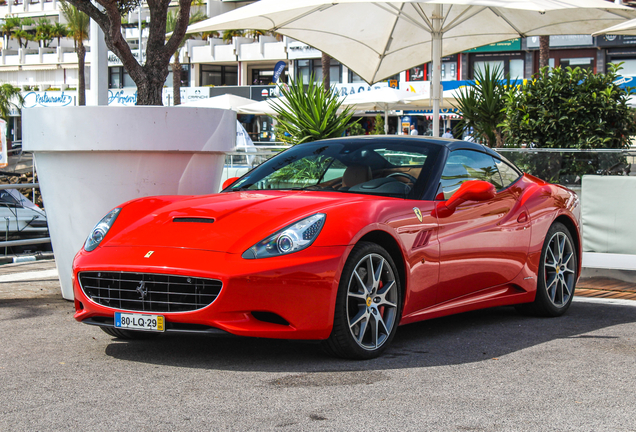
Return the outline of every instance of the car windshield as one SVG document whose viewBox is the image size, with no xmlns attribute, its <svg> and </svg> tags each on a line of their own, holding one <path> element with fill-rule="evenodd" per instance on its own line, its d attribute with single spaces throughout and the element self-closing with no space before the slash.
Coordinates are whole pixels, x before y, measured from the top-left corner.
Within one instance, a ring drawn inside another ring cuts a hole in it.
<svg viewBox="0 0 636 432">
<path fill-rule="evenodd" d="M 224 191 L 249 190 L 310 190 L 368 194 L 409 198 L 413 197 L 416 186 L 424 181 L 432 161 L 437 155 L 439 147 L 422 141 L 390 138 L 358 138 L 321 141 L 296 146 L 280 154 L 261 165 L 236 182 Z"/>
</svg>

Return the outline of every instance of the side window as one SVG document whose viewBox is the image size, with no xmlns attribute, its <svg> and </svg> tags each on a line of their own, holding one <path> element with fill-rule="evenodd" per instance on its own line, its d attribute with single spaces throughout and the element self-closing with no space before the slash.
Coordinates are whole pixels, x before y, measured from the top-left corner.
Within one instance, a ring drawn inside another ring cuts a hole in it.
<svg viewBox="0 0 636 432">
<path fill-rule="evenodd" d="M 500 175 L 494 160 L 491 156 L 476 151 L 466 150 L 458 150 L 451 153 L 446 163 L 441 180 L 441 188 L 444 195 L 444 199 L 448 199 L 465 181 L 474 180 L 482 180 L 487 181 L 493 184 L 497 190 L 502 189 L 502 183 Z"/>
<path fill-rule="evenodd" d="M 520 174 L 513 168 L 505 162 L 495 158 L 495 162 L 501 176 L 502 182 L 502 188 L 507 188 L 519 178 Z"/>
</svg>

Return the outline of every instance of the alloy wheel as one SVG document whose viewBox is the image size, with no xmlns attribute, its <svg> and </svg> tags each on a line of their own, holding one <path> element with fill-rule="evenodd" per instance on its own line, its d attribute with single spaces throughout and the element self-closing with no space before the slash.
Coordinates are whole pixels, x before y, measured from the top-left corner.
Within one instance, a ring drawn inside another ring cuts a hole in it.
<svg viewBox="0 0 636 432">
<path fill-rule="evenodd" d="M 365 350 L 374 350 L 382 346 L 388 339 L 397 320 L 398 289 L 394 273 L 388 261 L 379 254 L 371 253 L 363 257 L 356 265 L 349 281 L 347 293 L 347 317 L 350 332 L 357 344 Z"/>
<path fill-rule="evenodd" d="M 568 304 L 573 292 L 575 282 L 576 266 L 572 245 L 567 235 L 563 232 L 557 232 L 550 238 L 545 256 L 544 265 L 544 280 L 548 298 L 554 306 L 560 308 Z"/>
</svg>

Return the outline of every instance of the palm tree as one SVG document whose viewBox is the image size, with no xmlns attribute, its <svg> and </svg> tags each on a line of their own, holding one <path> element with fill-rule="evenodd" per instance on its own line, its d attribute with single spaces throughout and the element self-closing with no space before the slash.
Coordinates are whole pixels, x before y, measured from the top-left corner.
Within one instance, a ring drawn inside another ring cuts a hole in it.
<svg viewBox="0 0 636 432">
<path fill-rule="evenodd" d="M 12 35 L 12 34 L 15 29 L 20 27 L 21 22 L 20 18 L 12 16 L 7 16 L 4 22 L 0 26 L 0 30 L 4 38 L 4 46 L 3 44 L 4 49 L 8 49 L 8 40 Z"/>
<path fill-rule="evenodd" d="M 35 21 L 31 18 L 23 18 L 19 19 L 17 28 L 12 31 L 12 37 L 18 40 L 19 46 L 26 49 L 28 46 L 28 42 L 35 40 L 35 35 L 31 32 L 25 30 L 25 27 L 31 26 L 35 24 Z M 24 39 L 24 45 L 21 43 Z"/>
<path fill-rule="evenodd" d="M 465 131 L 473 129 L 477 137 L 485 141 L 491 147 L 503 147 L 504 139 L 502 124 L 506 117 L 505 111 L 507 90 L 510 86 L 509 76 L 505 76 L 502 66 L 491 67 L 488 63 L 484 68 L 476 71 L 474 85 L 460 89 L 456 98 L 457 104 L 453 106 L 462 112 L 462 118 L 455 129 Z"/>
<path fill-rule="evenodd" d="M 220 35 L 221 34 L 217 31 L 208 31 L 210 32 L 205 32 L 201 33 L 201 37 L 203 40 L 207 40 L 211 38 L 218 38 Z"/>
<path fill-rule="evenodd" d="M 12 35 L 12 37 L 18 41 L 20 49 L 21 48 L 27 48 L 28 43 L 29 39 L 32 36 L 27 31 L 20 28 L 13 30 Z M 23 41 L 24 39 L 24 43 L 23 45 Z"/>
<path fill-rule="evenodd" d="M 75 7 L 62 0 L 61 3 L 61 11 L 68 23 L 68 35 L 73 38 L 76 52 L 78 57 L 78 105 L 82 106 L 86 104 L 85 95 L 86 91 L 85 78 L 85 61 L 86 49 L 82 41 L 89 39 L 89 27 L 90 19 L 88 15 L 80 11 Z"/>
<path fill-rule="evenodd" d="M 5 84 L 0 85 L 0 116 L 3 120 L 8 121 L 9 119 L 9 115 L 12 109 L 20 111 L 24 102 L 24 99 L 21 94 L 20 90 L 14 87 L 10 84 L 5 83 Z"/>
<path fill-rule="evenodd" d="M 41 18 L 38 22 L 36 29 L 36 33 L 35 38 L 37 41 L 42 43 L 45 47 L 49 47 L 54 38 L 52 35 L 53 29 L 54 28 L 51 24 L 49 20 L 45 18 Z"/>
<path fill-rule="evenodd" d="M 181 49 L 184 45 L 186 40 L 193 37 L 195 35 L 190 34 L 185 36 L 174 54 L 174 59 L 172 64 L 171 64 L 173 76 L 173 100 L 175 105 L 181 105 L 180 94 L 182 67 L 179 60 Z M 177 12 L 169 12 L 167 15 L 166 32 L 169 33 L 173 32 L 177 21 Z M 207 16 L 203 13 L 198 11 L 190 15 L 189 24 L 192 24 L 207 19 Z"/>
<path fill-rule="evenodd" d="M 279 103 L 269 102 L 278 116 L 275 128 L 276 135 L 279 140 L 292 145 L 323 139 L 342 136 L 345 130 L 353 126 L 350 122 L 354 112 L 350 106 L 342 111 L 338 111 L 342 103 L 339 99 L 338 93 L 315 82 L 315 77 L 311 75 L 308 86 L 304 86 L 301 79 L 290 81 L 287 86 L 281 86 L 280 90 L 285 99 Z"/>
<path fill-rule="evenodd" d="M 244 36 L 245 32 L 244 30 L 240 30 L 237 29 L 233 30 L 229 30 L 223 31 L 222 36 L 223 41 L 227 43 L 228 42 L 233 41 L 231 40 L 235 37 L 239 37 Z"/>
<path fill-rule="evenodd" d="M 63 24 L 62 24 L 58 22 L 53 24 L 51 32 L 52 37 L 57 39 L 57 46 L 59 47 L 61 44 L 61 38 L 69 36 L 68 35 L 68 31 L 67 27 Z"/>
</svg>

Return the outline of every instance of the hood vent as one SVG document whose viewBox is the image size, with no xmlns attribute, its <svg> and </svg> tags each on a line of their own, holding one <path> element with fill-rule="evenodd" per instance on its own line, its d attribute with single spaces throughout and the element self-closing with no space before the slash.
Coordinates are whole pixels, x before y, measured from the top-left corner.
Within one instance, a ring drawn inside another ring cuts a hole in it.
<svg viewBox="0 0 636 432">
<path fill-rule="evenodd" d="M 181 222 L 200 223 L 214 223 L 216 219 L 210 218 L 186 217 L 175 217 L 177 218 L 173 218 L 173 222 Z"/>
</svg>

